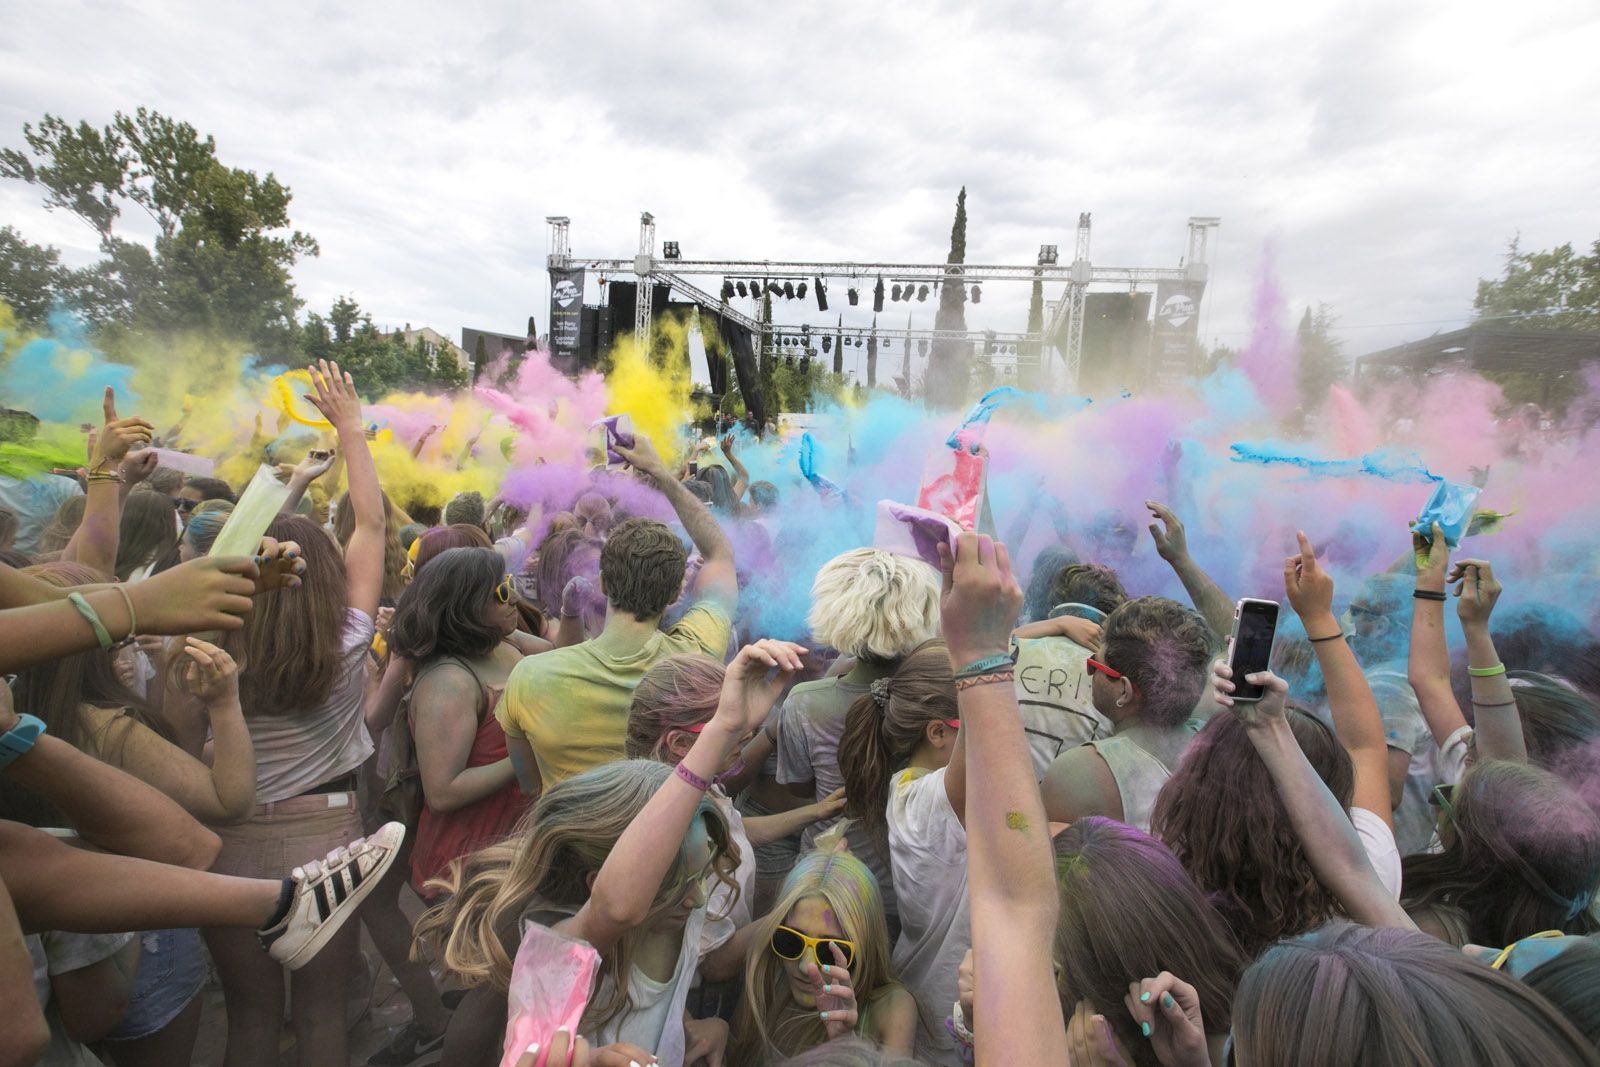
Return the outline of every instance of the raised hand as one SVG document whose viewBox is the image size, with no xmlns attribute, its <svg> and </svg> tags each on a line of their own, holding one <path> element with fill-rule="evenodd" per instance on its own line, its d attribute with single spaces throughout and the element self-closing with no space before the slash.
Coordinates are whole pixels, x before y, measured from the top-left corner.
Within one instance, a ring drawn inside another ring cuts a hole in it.
<svg viewBox="0 0 1600 1067">
<path fill-rule="evenodd" d="M 1446 574 L 1449 563 L 1449 548 L 1440 524 L 1434 523 L 1429 538 L 1413 531 L 1412 538 L 1417 574 L 1417 588 L 1437 592 L 1444 592 Z"/>
<path fill-rule="evenodd" d="M 222 648 L 193 636 L 187 636 L 181 649 L 186 658 L 175 670 L 180 688 L 209 706 L 230 703 L 238 700 L 238 668 L 232 657 Z"/>
<path fill-rule="evenodd" d="M 146 449 L 145 450 L 127 453 L 120 462 L 118 469 L 124 486 L 130 487 L 146 480 L 154 473 L 159 464 L 159 458 L 154 450 Z"/>
<path fill-rule="evenodd" d="M 1448 582 L 1455 584 L 1454 594 L 1458 599 L 1457 612 L 1463 627 L 1487 627 L 1491 615 L 1502 591 L 1502 586 L 1495 576 L 1490 562 L 1474 559 L 1461 559 L 1456 562 L 1448 577 Z"/>
<path fill-rule="evenodd" d="M 253 560 L 260 573 L 255 586 L 257 594 L 280 588 L 292 589 L 300 587 L 308 568 L 299 545 L 292 541 L 280 541 L 264 536 Z"/>
<path fill-rule="evenodd" d="M 625 445 L 619 441 L 612 443 L 609 447 L 624 459 L 627 464 L 644 475 L 659 482 L 669 477 L 665 464 L 647 437 L 641 433 L 635 433 L 632 446 Z"/>
<path fill-rule="evenodd" d="M 91 445 L 89 472 L 104 471 L 120 463 L 130 450 L 148 445 L 153 437 L 153 425 L 144 419 L 136 417 L 119 418 L 116 409 L 114 388 L 106 387 L 103 400 L 104 423 Z"/>
<path fill-rule="evenodd" d="M 1232 670 L 1223 659 L 1213 664 L 1213 686 L 1217 703 L 1232 712 L 1247 725 L 1267 724 L 1285 718 L 1288 684 L 1269 670 L 1245 676 L 1249 683 L 1263 687 L 1263 695 L 1259 701 L 1238 704 L 1230 695 L 1236 691 Z"/>
<path fill-rule="evenodd" d="M 243 626 L 243 616 L 250 612 L 260 571 L 252 559 L 245 557 L 200 557 L 126 587 L 136 611 L 139 631 L 156 635 L 181 635 L 217 630 L 237 630 Z"/>
<path fill-rule="evenodd" d="M 1150 1041 L 1157 1058 L 1164 1067 L 1209 1067 L 1210 1063 L 1206 1034 L 1197 990 L 1168 972 L 1162 972 L 1158 976 L 1131 983 L 1124 1002 L 1141 1031 Z"/>
<path fill-rule="evenodd" d="M 958 668 L 987 657 L 1007 653 L 1024 595 L 1012 572 L 1006 546 L 985 536 L 965 532 L 958 538 L 954 555 L 944 543 L 938 546 L 942 574 L 941 613 L 943 631 L 951 659 Z"/>
<path fill-rule="evenodd" d="M 308 367 L 314 394 L 306 394 L 304 398 L 319 410 L 335 430 L 363 432 L 361 421 L 361 404 L 351 376 L 346 372 L 341 372 L 336 362 L 330 364 L 328 360 L 319 360 L 318 365 Z"/>
<path fill-rule="evenodd" d="M 854 1032 L 859 1020 L 859 1008 L 853 986 L 853 981 L 838 945 L 829 943 L 831 962 L 807 963 L 802 969 L 804 977 L 812 983 L 818 1010 L 829 1040 Z"/>
<path fill-rule="evenodd" d="M 1297 536 L 1300 551 L 1298 555 L 1285 559 L 1284 574 L 1285 589 L 1291 607 L 1307 626 L 1309 632 L 1315 625 L 1333 619 L 1332 605 L 1334 588 L 1333 579 L 1319 565 L 1313 547 L 1304 533 L 1300 532 Z"/>
<path fill-rule="evenodd" d="M 335 449 L 311 449 L 299 464 L 295 465 L 292 470 L 292 476 L 309 483 L 328 473 L 335 461 Z"/>
<path fill-rule="evenodd" d="M 741 649 L 727 669 L 718 707 L 711 722 L 722 726 L 735 738 L 742 738 L 762 724 L 789 680 L 803 668 L 802 657 L 808 652 L 803 646 L 790 642 L 766 639 L 758 641 Z"/>
<path fill-rule="evenodd" d="M 1145 506 L 1160 524 L 1152 522 L 1148 527 L 1158 555 L 1170 564 L 1187 558 L 1189 554 L 1184 526 L 1171 509 L 1158 502 L 1147 500 Z"/>
</svg>

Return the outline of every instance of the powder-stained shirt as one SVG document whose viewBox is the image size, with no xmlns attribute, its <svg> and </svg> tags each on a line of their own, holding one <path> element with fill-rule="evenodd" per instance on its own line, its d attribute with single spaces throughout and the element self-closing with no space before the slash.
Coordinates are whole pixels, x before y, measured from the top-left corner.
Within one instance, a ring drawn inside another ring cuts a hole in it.
<svg viewBox="0 0 1600 1067">
<path fill-rule="evenodd" d="M 1063 752 L 1091 741 L 1111 736 L 1113 725 L 1092 706 L 1092 680 L 1086 665 L 1091 651 L 1062 635 L 1018 640 L 1014 687 L 1027 743 L 1033 760 L 1036 778 L 1042 778 L 1052 761 Z"/>
<path fill-rule="evenodd" d="M 670 630 L 652 632 L 642 640 L 605 632 L 590 641 L 525 658 L 512 670 L 495 714 L 509 738 L 525 738 L 533 751 L 544 789 L 601 764 L 622 759 L 629 709 L 635 687 L 651 667 L 673 654 L 703 654 L 722 660 L 728 646 L 732 625 L 728 609 L 714 600 L 700 600 Z"/>
<path fill-rule="evenodd" d="M 777 781 L 786 785 L 814 781 L 814 800 L 821 801 L 844 784 L 837 757 L 849 707 L 859 698 L 870 694 L 870 686 L 831 677 L 797 685 L 791 690 L 777 714 Z M 856 822 L 846 833 L 849 849 L 871 869 L 879 884 L 887 915 L 894 916 L 897 910 L 889 859 L 862 825 Z M 816 837 L 836 824 L 838 818 L 813 823 L 804 830 L 801 841 L 801 855 L 812 850 Z"/>
</svg>

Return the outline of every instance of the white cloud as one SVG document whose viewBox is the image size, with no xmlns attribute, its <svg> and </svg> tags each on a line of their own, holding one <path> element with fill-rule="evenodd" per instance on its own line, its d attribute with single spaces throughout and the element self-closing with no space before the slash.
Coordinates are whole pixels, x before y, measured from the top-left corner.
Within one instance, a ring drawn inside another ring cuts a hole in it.
<svg viewBox="0 0 1600 1067">
<path fill-rule="evenodd" d="M 1466 319 L 1476 278 L 1493 273 L 1510 234 L 1537 248 L 1600 236 L 1600 139 L 1592 135 L 1592 102 L 1600 93 L 1600 21 L 1591 4 L 1539 0 L 1518 4 L 1233 3 L 741 4 L 711 0 L 664 5 L 434 4 L 225 6 L 152 2 L 36 4 L 0 38 L 0 143 L 19 144 L 21 124 L 46 112 L 103 123 L 114 110 L 148 105 L 214 134 L 226 162 L 274 172 L 295 190 L 294 221 L 319 239 L 324 253 L 296 275 L 311 306 L 350 291 L 384 323 L 428 323 L 450 334 L 464 323 L 519 332 L 530 311 L 544 324 L 544 215 L 569 214 L 580 255 L 631 255 L 641 208 L 692 256 L 929 260 L 943 258 L 956 188 L 969 187 L 969 261 L 1030 262 L 1041 242 L 1070 247 L 1078 211 L 1095 213 L 1094 260 L 1123 265 L 1176 264 L 1191 213 L 1223 216 L 1202 325 L 1208 338 L 1242 339 L 1254 271 L 1269 240 L 1292 302 L 1332 302 L 1357 353 Z M 31 189 L 0 183 L 0 217 L 80 261 L 92 255 L 92 234 L 72 219 L 42 211 Z M 989 286 L 970 323 L 1020 329 L 1028 288 Z M 906 308 L 892 304 L 884 319 L 902 325 Z M 913 308 L 931 323 L 933 300 Z"/>
</svg>

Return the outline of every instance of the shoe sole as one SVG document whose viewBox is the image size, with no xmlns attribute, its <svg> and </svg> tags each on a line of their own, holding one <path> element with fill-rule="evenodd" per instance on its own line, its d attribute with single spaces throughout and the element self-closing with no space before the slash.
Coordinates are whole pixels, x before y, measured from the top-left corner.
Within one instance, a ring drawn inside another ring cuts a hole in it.
<svg viewBox="0 0 1600 1067">
<path fill-rule="evenodd" d="M 385 855 L 376 867 L 362 878 L 361 882 L 327 921 L 292 956 L 278 962 L 291 972 L 310 962 L 355 914 L 361 904 L 383 878 L 398 856 L 405 833 L 404 823 L 390 822 L 365 840 L 386 846 Z"/>
</svg>

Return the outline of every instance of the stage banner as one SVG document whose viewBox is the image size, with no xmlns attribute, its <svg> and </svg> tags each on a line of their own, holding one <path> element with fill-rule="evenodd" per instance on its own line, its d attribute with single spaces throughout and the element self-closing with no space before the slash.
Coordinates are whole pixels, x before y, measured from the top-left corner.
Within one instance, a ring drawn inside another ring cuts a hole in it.
<svg viewBox="0 0 1600 1067">
<path fill-rule="evenodd" d="M 584 271 L 569 269 L 551 269 L 550 345 L 552 360 L 557 366 L 575 366 L 579 354 L 582 320 Z"/>
<path fill-rule="evenodd" d="M 1151 349 L 1152 377 L 1155 384 L 1165 384 L 1185 379 L 1191 376 L 1197 364 L 1198 347 L 1199 305 L 1203 289 L 1203 282 L 1163 281 L 1158 283 Z"/>
</svg>

